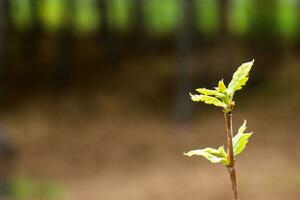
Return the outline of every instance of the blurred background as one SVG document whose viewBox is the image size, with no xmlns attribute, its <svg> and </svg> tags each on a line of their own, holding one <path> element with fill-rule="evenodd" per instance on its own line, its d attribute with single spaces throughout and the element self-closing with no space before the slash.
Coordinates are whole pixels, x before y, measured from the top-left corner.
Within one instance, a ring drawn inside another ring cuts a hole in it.
<svg viewBox="0 0 300 200">
<path fill-rule="evenodd" d="M 187 158 L 181 154 L 185 151 L 208 146 L 217 147 L 226 143 L 224 118 L 220 109 L 191 101 L 188 93 L 199 87 L 213 88 L 222 77 L 227 85 L 236 69 L 241 63 L 256 59 L 247 87 L 236 95 L 237 104 L 234 117 L 234 130 L 247 118 L 249 127 L 254 133 L 245 152 L 237 158 L 238 181 L 241 199 L 248 200 L 264 199 L 268 200 L 297 199 L 300 194 L 300 149 L 299 142 L 300 80 L 300 1 L 296 0 L 0 0 L 0 199 L 27 200 L 77 200 L 90 199 L 113 200 L 157 200 L 232 199 L 229 177 L 224 167 L 212 164 L 201 158 Z"/>
</svg>

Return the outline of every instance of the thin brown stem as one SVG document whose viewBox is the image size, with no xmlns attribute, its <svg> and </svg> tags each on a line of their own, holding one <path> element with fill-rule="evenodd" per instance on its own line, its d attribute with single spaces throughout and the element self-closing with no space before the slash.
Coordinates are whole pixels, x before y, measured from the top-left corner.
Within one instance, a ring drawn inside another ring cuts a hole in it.
<svg viewBox="0 0 300 200">
<path fill-rule="evenodd" d="M 235 168 L 235 160 L 233 151 L 233 147 L 232 140 L 233 136 L 232 119 L 232 114 L 231 112 L 227 112 L 223 115 L 225 115 L 226 126 L 227 134 L 227 153 L 229 162 L 227 166 L 228 171 L 230 176 L 232 187 L 233 196 L 233 200 L 239 200 L 239 197 L 237 189 L 236 173 Z"/>
</svg>

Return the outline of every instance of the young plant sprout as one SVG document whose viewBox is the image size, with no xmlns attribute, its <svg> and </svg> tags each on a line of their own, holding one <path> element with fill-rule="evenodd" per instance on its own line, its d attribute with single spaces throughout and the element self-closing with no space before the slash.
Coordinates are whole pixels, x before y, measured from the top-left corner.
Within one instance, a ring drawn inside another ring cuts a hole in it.
<svg viewBox="0 0 300 200">
<path fill-rule="evenodd" d="M 227 167 L 230 177 L 232 185 L 233 199 L 235 200 L 239 200 L 239 194 L 238 196 L 237 186 L 235 164 L 235 157 L 242 152 L 245 148 L 252 133 L 246 133 L 246 119 L 239 129 L 237 134 L 233 138 L 232 115 L 235 104 L 233 98 L 236 91 L 241 90 L 244 85 L 245 85 L 249 78 L 249 73 L 254 62 L 254 59 L 253 61 L 242 64 L 233 75 L 232 79 L 227 88 L 222 80 L 220 80 L 217 87 L 213 90 L 201 88 L 195 90 L 201 94 L 190 94 L 192 101 L 199 102 L 199 101 L 219 107 L 221 107 L 224 113 L 226 125 L 227 137 L 227 153 L 222 146 L 217 149 L 207 147 L 207 148 L 189 151 L 188 153 L 183 154 L 190 157 L 193 156 L 201 156 L 207 159 L 213 163 L 221 163 Z"/>
</svg>

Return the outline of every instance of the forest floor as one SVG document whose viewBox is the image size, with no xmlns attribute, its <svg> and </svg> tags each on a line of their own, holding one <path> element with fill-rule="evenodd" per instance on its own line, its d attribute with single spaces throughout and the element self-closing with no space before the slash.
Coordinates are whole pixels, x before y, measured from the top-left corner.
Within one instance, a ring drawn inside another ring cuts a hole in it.
<svg viewBox="0 0 300 200">
<path fill-rule="evenodd" d="M 115 200 L 179 200 L 183 199 L 188 200 L 201 199 L 206 200 L 231 199 L 230 183 L 226 169 L 222 166 L 212 164 L 201 158 L 188 158 L 182 155 L 184 151 L 208 146 L 215 147 L 225 144 L 225 130 L 222 112 L 216 109 L 195 109 L 195 116 L 189 122 L 180 123 L 154 112 L 146 112 L 127 106 L 121 101 L 114 101 L 108 98 L 102 103 L 98 104 L 95 96 L 89 102 L 71 96 L 62 98 L 53 98 L 50 103 L 48 98 L 42 98 L 33 100 L 16 108 L 12 111 L 4 113 L 2 117 L 2 124 L 13 137 L 18 148 L 17 166 L 15 172 L 15 176 L 29 177 L 37 179 L 46 177 L 59 183 L 63 190 L 61 199 L 80 200 L 88 199 Z M 300 194 L 300 150 L 298 130 L 299 125 L 298 112 L 289 106 L 273 105 L 261 103 L 254 107 L 248 106 L 237 107 L 234 117 L 234 127 L 235 131 L 242 124 L 243 119 L 247 119 L 249 129 L 255 133 L 249 143 L 246 151 L 237 158 L 238 181 L 241 198 L 245 200 L 268 200 L 297 199 Z"/>
</svg>

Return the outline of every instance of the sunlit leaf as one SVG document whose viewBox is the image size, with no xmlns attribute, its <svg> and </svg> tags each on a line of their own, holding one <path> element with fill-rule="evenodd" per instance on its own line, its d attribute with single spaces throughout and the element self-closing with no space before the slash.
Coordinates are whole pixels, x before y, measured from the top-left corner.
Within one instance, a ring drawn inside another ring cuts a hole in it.
<svg viewBox="0 0 300 200">
<path fill-rule="evenodd" d="M 216 90 L 212 90 L 204 88 L 198 88 L 200 89 L 196 89 L 196 91 L 204 95 L 213 96 L 217 97 L 218 98 L 222 98 L 226 96 L 222 93 Z"/>
<path fill-rule="evenodd" d="M 235 156 L 241 153 L 245 148 L 252 134 L 252 132 L 250 133 L 244 133 L 247 127 L 246 126 L 246 119 L 241 127 L 240 127 L 238 132 L 237 135 L 234 136 L 233 141 L 233 148 L 234 154 Z"/>
<path fill-rule="evenodd" d="M 235 91 L 242 89 L 243 86 L 245 85 L 249 78 L 249 73 L 254 62 L 254 60 L 250 61 L 252 62 L 248 62 L 241 65 L 233 75 L 231 82 L 229 83 L 227 91 L 231 98 L 232 99 L 234 95 Z"/>
<path fill-rule="evenodd" d="M 207 104 L 212 104 L 216 106 L 226 108 L 227 105 L 220 100 L 214 97 L 203 95 L 190 94 L 192 101 L 196 101 L 197 102 L 201 101 Z"/>
<path fill-rule="evenodd" d="M 194 150 L 188 152 L 183 154 L 190 157 L 193 156 L 201 156 L 205 158 L 211 162 L 214 163 L 222 163 L 225 165 L 229 164 L 228 163 L 227 159 L 227 155 L 225 151 L 223 146 L 222 146 L 217 149 L 209 148 Z"/>
</svg>

